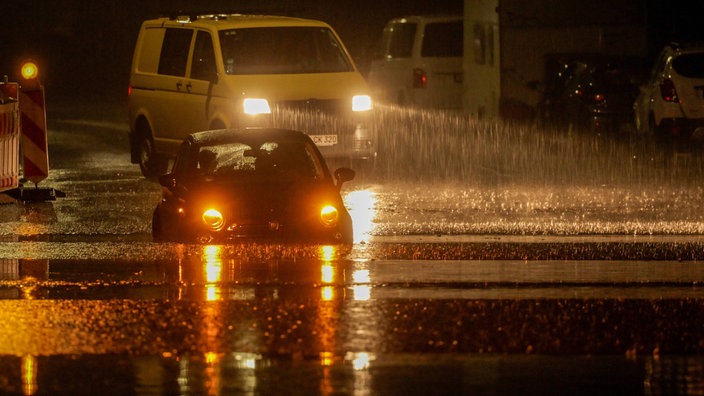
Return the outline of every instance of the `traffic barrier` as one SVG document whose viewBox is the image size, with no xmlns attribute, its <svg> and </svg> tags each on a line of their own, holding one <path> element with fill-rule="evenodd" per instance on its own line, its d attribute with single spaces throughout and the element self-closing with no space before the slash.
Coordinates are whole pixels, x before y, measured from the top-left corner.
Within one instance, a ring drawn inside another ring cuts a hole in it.
<svg viewBox="0 0 704 396">
<path fill-rule="evenodd" d="M 34 89 L 29 90 L 23 86 L 20 91 L 19 100 L 19 104 L 21 115 L 21 119 L 23 166 L 23 177 L 36 185 L 43 180 L 47 178 L 49 169 L 46 118 L 46 113 L 43 87 L 39 86 Z"/>
<path fill-rule="evenodd" d="M 8 96 L 13 98 L 20 117 L 15 117 L 14 125 L 19 124 L 22 160 L 22 173 L 23 179 L 34 183 L 34 188 L 23 188 L 22 179 L 17 180 L 17 173 L 13 167 L 14 173 L 8 177 L 8 183 L 13 185 L 4 194 L 25 202 L 55 200 L 57 196 L 64 197 L 65 194 L 52 188 L 38 188 L 38 183 L 47 178 L 49 169 L 47 131 L 44 88 L 38 80 L 38 67 L 34 62 L 28 61 L 23 64 L 20 73 L 22 77 L 21 84 L 15 83 L 7 83 L 6 76 L 3 90 L 3 98 Z M 8 168 L 19 164 L 17 150 L 11 151 L 15 155 L 11 161 L 11 154 L 5 155 L 3 148 L 3 160 L 7 156 Z M 6 89 L 9 93 L 4 93 Z"/>
<path fill-rule="evenodd" d="M 19 112 L 17 100 L 18 87 L 18 83 L 0 83 L 0 192 L 18 188 L 19 172 Z"/>
</svg>

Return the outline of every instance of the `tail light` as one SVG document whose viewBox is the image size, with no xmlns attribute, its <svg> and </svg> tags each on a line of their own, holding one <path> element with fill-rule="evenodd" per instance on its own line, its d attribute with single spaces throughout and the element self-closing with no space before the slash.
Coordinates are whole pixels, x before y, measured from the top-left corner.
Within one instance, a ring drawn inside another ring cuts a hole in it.
<svg viewBox="0 0 704 396">
<path fill-rule="evenodd" d="M 604 101 L 605 97 L 603 93 L 597 92 L 592 94 L 588 94 L 584 90 L 580 89 L 576 89 L 574 94 L 582 100 L 591 100 L 592 102 L 599 103 Z"/>
<path fill-rule="evenodd" d="M 667 102 L 679 102 L 679 98 L 673 81 L 670 79 L 666 79 L 661 82 L 660 86 L 660 90 L 661 94 L 663 100 Z"/>
<path fill-rule="evenodd" d="M 413 73 L 413 87 L 416 88 L 426 88 L 427 86 L 427 74 L 424 69 L 418 68 L 414 68 Z"/>
</svg>

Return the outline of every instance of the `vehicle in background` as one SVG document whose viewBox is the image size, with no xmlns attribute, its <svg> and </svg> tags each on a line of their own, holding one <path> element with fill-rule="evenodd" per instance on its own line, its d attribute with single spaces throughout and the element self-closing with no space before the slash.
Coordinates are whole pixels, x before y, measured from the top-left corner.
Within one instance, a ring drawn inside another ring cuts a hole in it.
<svg viewBox="0 0 704 396">
<path fill-rule="evenodd" d="M 309 133 L 326 157 L 373 158 L 376 152 L 372 131 L 368 124 L 372 106 L 368 86 L 335 31 L 327 24 L 321 21 L 287 17 L 231 14 L 202 15 L 175 15 L 143 22 L 136 44 L 131 68 L 128 103 L 132 163 L 138 163 L 145 177 L 164 173 L 168 159 L 174 156 L 185 135 L 202 130 L 252 126 L 296 127 Z"/>
<path fill-rule="evenodd" d="M 425 16 L 409 16 L 390 20 L 385 27 L 380 41 L 375 51 L 368 76 L 368 80 L 373 93 L 378 100 L 396 104 L 447 109 L 462 109 L 463 75 L 463 16 Z"/>
<path fill-rule="evenodd" d="M 549 54 L 595 53 L 620 56 L 647 56 L 649 23 L 647 2 L 628 0 L 613 0 L 608 2 L 580 1 L 567 7 L 561 0 L 537 1 L 513 0 L 484 0 L 480 1 L 465 1 L 463 11 L 465 19 L 464 86 L 463 101 L 464 113 L 486 119 L 500 118 L 513 123 L 532 123 L 538 115 L 538 106 L 543 93 L 541 88 L 545 86 L 545 57 Z"/>
<path fill-rule="evenodd" d="M 170 173 L 160 176 L 159 180 L 163 188 L 163 195 L 153 214 L 152 233 L 155 240 L 205 243 L 257 239 L 322 243 L 352 243 L 352 220 L 340 196 L 341 184 L 354 178 L 354 171 L 348 168 L 336 169 L 334 181 L 318 148 L 307 134 L 293 130 L 249 128 L 240 130 L 225 129 L 189 134 L 183 141 Z"/>
<path fill-rule="evenodd" d="M 613 56 L 594 54 L 563 54 L 546 57 L 546 85 L 538 109 L 543 125 L 565 128 L 571 128 L 599 133 L 622 134 L 630 134 L 633 130 L 633 104 L 645 75 L 645 60 L 639 57 Z"/>
<path fill-rule="evenodd" d="M 653 67 L 647 82 L 641 86 L 640 93 L 634 104 L 635 123 L 638 133 L 651 135 L 662 143 L 682 149 L 689 149 L 691 143 L 704 141 L 704 44 L 683 44 L 671 43 L 663 48 Z"/>
</svg>

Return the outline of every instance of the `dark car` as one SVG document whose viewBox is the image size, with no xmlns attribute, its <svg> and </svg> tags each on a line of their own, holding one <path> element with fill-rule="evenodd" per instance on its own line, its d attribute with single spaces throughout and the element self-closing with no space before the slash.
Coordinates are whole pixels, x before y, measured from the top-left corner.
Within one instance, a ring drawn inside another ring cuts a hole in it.
<svg viewBox="0 0 704 396">
<path fill-rule="evenodd" d="M 545 124 L 560 127 L 567 127 L 596 132 L 621 133 L 633 130 L 633 104 L 639 92 L 639 84 L 643 79 L 647 69 L 644 60 L 638 57 L 593 55 L 573 56 L 552 57 L 547 62 L 547 85 L 539 107 L 542 120 Z"/>
<path fill-rule="evenodd" d="M 352 221 L 340 195 L 341 184 L 354 178 L 354 171 L 348 168 L 337 169 L 333 179 L 322 156 L 310 137 L 301 132 L 281 129 L 248 128 L 240 130 L 217 130 L 194 133 L 187 136 L 180 147 L 171 172 L 160 177 L 159 181 L 163 187 L 163 195 L 153 214 L 152 233 L 155 240 L 208 243 L 253 239 L 279 240 L 321 243 L 352 243 Z"/>
</svg>

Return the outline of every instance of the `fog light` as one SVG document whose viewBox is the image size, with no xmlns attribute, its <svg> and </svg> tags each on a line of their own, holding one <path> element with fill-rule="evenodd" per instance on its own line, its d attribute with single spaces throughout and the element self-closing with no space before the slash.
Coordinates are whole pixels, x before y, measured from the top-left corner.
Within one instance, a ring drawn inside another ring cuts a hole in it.
<svg viewBox="0 0 704 396">
<path fill-rule="evenodd" d="M 327 227 L 332 227 L 336 225 L 338 221 L 339 217 L 339 212 L 335 207 L 330 205 L 326 205 L 321 209 L 320 214 L 320 219 L 323 225 Z"/>
<path fill-rule="evenodd" d="M 202 215 L 202 220 L 205 226 L 212 230 L 217 231 L 221 229 L 224 225 L 224 218 L 222 214 L 217 210 L 212 208 L 205 211 Z"/>
</svg>

